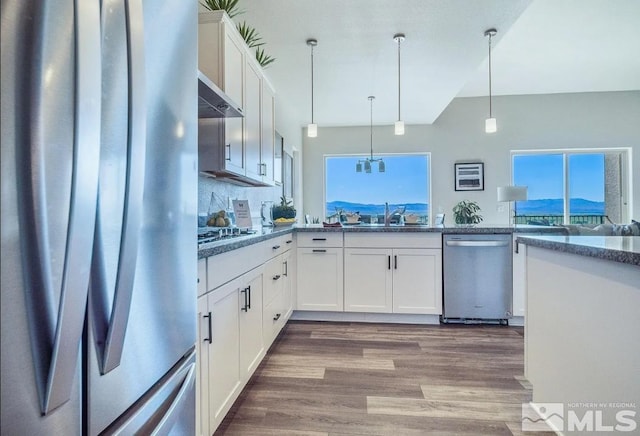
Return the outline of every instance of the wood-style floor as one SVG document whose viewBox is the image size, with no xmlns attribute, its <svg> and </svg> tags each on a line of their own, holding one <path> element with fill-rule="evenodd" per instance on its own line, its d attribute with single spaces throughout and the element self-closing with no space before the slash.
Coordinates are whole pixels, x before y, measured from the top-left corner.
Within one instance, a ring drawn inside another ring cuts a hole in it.
<svg viewBox="0 0 640 436">
<path fill-rule="evenodd" d="M 307 435 L 312 436 L 377 435 L 521 435 L 521 404 L 530 400 L 531 392 L 523 378 L 523 328 L 492 326 L 420 326 L 414 325 L 302 322 L 289 322 L 220 426 L 215 435 Z"/>
</svg>

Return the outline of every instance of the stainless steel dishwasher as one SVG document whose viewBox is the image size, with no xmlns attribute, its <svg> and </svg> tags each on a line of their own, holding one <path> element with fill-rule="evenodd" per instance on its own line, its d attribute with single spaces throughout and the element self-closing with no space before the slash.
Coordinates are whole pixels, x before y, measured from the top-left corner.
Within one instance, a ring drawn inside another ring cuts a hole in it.
<svg viewBox="0 0 640 436">
<path fill-rule="evenodd" d="M 452 322 L 476 323 L 483 322 L 496 322 L 507 324 L 512 312 L 512 255 L 511 251 L 512 239 L 511 234 L 445 234 L 443 243 L 444 309 L 442 319 L 443 323 Z"/>
</svg>

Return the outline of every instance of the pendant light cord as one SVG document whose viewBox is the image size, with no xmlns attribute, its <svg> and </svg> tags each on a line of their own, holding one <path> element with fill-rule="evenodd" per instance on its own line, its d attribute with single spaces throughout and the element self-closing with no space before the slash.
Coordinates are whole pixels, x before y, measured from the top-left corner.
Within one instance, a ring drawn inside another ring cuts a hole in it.
<svg viewBox="0 0 640 436">
<path fill-rule="evenodd" d="M 315 46 L 311 45 L 311 97 L 311 123 L 314 124 L 314 47 Z"/>
<path fill-rule="evenodd" d="M 373 139 L 373 99 L 376 97 L 371 96 L 369 97 L 370 103 L 370 139 L 371 161 L 373 161 L 373 149 L 372 145 Z"/>
<path fill-rule="evenodd" d="M 491 55 L 492 35 L 490 32 L 488 36 L 489 40 L 488 46 L 489 48 L 489 54 L 488 58 L 489 66 L 489 105 L 490 107 L 489 118 L 492 118 L 492 76 Z"/>
<path fill-rule="evenodd" d="M 401 38 L 398 38 L 398 121 L 402 120 L 401 119 L 401 65 Z"/>
</svg>

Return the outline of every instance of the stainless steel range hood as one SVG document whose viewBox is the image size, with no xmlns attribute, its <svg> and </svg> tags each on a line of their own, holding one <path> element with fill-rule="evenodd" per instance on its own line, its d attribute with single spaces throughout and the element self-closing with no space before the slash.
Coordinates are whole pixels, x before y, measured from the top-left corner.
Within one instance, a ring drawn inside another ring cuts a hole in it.
<svg viewBox="0 0 640 436">
<path fill-rule="evenodd" d="M 199 118 L 223 118 L 244 117 L 241 107 L 232 100 L 206 76 L 202 72 L 198 71 L 198 114 Z"/>
</svg>

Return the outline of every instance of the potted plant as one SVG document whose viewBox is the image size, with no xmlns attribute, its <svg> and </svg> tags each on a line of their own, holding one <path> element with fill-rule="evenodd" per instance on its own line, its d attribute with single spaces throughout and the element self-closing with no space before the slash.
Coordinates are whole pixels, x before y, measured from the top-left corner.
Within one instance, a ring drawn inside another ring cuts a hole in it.
<svg viewBox="0 0 640 436">
<path fill-rule="evenodd" d="M 461 225 L 474 225 L 479 223 L 484 219 L 479 213 L 481 209 L 478 204 L 474 201 L 466 200 L 462 200 L 454 206 L 453 211 L 454 215 L 455 223 Z"/>
<path fill-rule="evenodd" d="M 291 222 L 295 221 L 296 213 L 296 209 L 291 205 L 291 201 L 287 201 L 287 199 L 282 195 L 280 205 L 273 206 L 272 211 L 272 220 L 277 223 L 280 218 L 280 222 Z"/>
<path fill-rule="evenodd" d="M 236 24 L 236 28 L 241 36 L 244 40 L 249 48 L 255 49 L 255 56 L 257 61 L 261 67 L 265 68 L 276 60 L 274 58 L 266 54 L 264 50 L 262 38 L 259 34 L 256 29 L 244 22 Z M 240 0 L 203 0 L 200 4 L 210 11 L 224 10 L 231 19 L 246 12 L 240 9 L 238 4 Z"/>
</svg>

